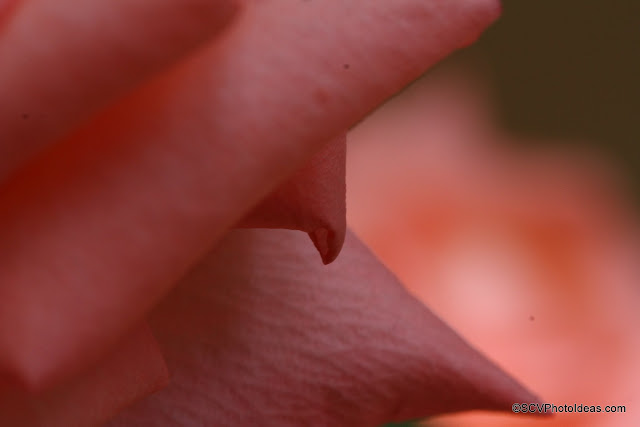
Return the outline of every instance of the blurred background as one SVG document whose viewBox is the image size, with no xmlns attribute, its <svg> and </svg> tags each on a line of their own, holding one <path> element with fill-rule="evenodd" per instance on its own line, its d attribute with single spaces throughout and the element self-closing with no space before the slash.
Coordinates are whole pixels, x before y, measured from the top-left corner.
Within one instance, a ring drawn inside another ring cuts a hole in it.
<svg viewBox="0 0 640 427">
<path fill-rule="evenodd" d="M 567 144 L 578 141 L 582 144 L 589 143 L 603 148 L 615 157 L 635 187 L 636 195 L 640 194 L 640 22 L 640 2 L 633 0 L 611 0 L 607 1 L 587 0 L 539 0 L 532 2 L 503 0 L 503 16 L 484 36 L 481 41 L 457 57 L 476 56 L 488 66 L 490 82 L 502 126 L 524 135 L 532 135 L 544 138 L 565 139 Z"/>
<path fill-rule="evenodd" d="M 428 426 L 640 426 L 640 151 L 640 0 L 545 0 L 529 1 L 503 0 L 503 17 L 474 45 L 450 57 L 351 130 L 348 157 L 348 220 L 351 226 L 414 293 L 467 340 L 538 394 L 543 401 L 559 405 L 625 405 L 625 413 L 568 413 L 541 420 L 529 416 L 474 413 L 438 417 L 421 423 Z"/>
</svg>

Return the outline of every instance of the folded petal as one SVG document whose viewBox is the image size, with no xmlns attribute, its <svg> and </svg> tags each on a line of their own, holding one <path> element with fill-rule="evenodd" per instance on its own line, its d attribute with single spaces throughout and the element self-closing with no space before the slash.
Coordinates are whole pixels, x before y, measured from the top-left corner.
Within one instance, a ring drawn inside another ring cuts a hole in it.
<svg viewBox="0 0 640 427">
<path fill-rule="evenodd" d="M 141 89 L 13 176 L 0 194 L 0 367 L 34 384 L 45 384 L 78 368 L 82 357 L 90 364 L 132 326 L 209 250 L 212 244 L 323 146 L 449 51 L 473 40 L 498 13 L 495 0 L 426 1 L 411 0 L 355 2 L 274 0 L 248 3 L 233 30 L 218 44 Z"/>
<path fill-rule="evenodd" d="M 344 241 L 346 230 L 346 135 L 342 135 L 329 143 L 319 152 L 315 154 L 311 161 L 280 186 L 248 214 L 238 226 L 244 228 L 279 228 L 306 231 L 316 246 L 325 264 L 332 262 L 338 255 Z"/>
<path fill-rule="evenodd" d="M 0 91 L 2 98 L 0 105 L 0 180 L 30 155 L 46 144 L 52 143 L 110 102 L 145 79 L 179 60 L 219 32 L 234 14 L 236 7 L 232 0 L 137 0 L 123 1 L 99 0 L 87 2 L 72 0 L 30 0 L 22 2 L 0 37 Z"/>
<path fill-rule="evenodd" d="M 200 425 L 232 426 L 240 425 L 291 426 L 375 426 L 385 422 L 411 419 L 455 411 L 481 409 L 510 411 L 512 402 L 535 402 L 534 397 L 498 368 L 474 350 L 425 307 L 411 296 L 352 234 L 348 234 L 341 257 L 329 266 L 319 265 L 303 237 L 294 232 L 281 230 L 238 230 L 230 233 L 217 249 L 176 288 L 151 316 L 151 325 L 166 357 L 172 379 L 168 387 L 139 403 L 113 421 L 112 426 L 165 425 L 195 426 Z"/>
<path fill-rule="evenodd" d="M 149 328 L 145 325 L 128 335 L 118 348 L 95 366 L 78 376 L 52 389 L 36 394 L 21 389 L 16 384 L 0 383 L 0 425 L 16 427 L 48 427 L 93 426 L 102 424 L 133 402 L 157 390 L 166 384 L 168 379 L 166 366 Z"/>
</svg>

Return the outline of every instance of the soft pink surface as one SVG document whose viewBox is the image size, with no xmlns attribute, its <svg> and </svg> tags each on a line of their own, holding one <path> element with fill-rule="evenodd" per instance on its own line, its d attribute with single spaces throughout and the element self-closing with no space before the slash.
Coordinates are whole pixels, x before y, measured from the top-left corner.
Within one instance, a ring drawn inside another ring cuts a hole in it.
<svg viewBox="0 0 640 427">
<path fill-rule="evenodd" d="M 325 268 L 303 234 L 291 231 L 236 231 L 219 241 L 233 226 L 291 228 L 309 233 L 325 264 L 337 258 L 345 236 L 345 130 L 448 52 L 472 42 L 500 11 L 496 0 L 424 1 L 412 0 L 355 2 L 282 0 L 233 2 L 196 0 L 147 2 L 96 0 L 89 5 L 68 0 L 29 0 L 20 3 L 1 31 L 0 46 L 0 235 L 0 423 L 27 427 L 96 425 L 167 383 L 163 352 L 173 379 L 170 386 L 118 420 L 136 426 L 152 417 L 154 424 L 178 420 L 182 424 L 363 425 L 473 408 L 508 410 L 512 400 L 535 398 L 470 347 L 412 297 L 397 282 L 353 236 L 348 237 L 343 258 Z M 143 323 L 148 314 L 162 351 Z"/>
<path fill-rule="evenodd" d="M 633 408 L 640 397 L 638 306 L 640 299 L 640 227 L 637 212 L 626 197 L 619 175 L 601 156 L 584 148 L 558 149 L 515 148 L 514 137 L 496 129 L 491 113 L 493 109 L 482 82 L 445 68 L 390 103 L 350 133 L 348 165 L 349 223 L 412 291 L 477 346 L 489 353 L 551 403 L 565 404 L 627 405 L 627 414 L 568 414 L 543 422 L 528 418 L 472 415 L 452 418 L 447 425 L 501 425 L 636 426 L 638 419 Z"/>
<path fill-rule="evenodd" d="M 232 18 L 237 8 L 232 0 L 158 0 L 151 2 L 144 0 L 115 1 L 111 0 L 79 1 L 73 0 L 28 0 L 19 2 L 17 8 L 0 33 L 0 86 L 3 90 L 0 105 L 0 180 L 38 150 L 57 141 L 99 110 L 145 80 L 182 59 L 216 35 Z"/>
<path fill-rule="evenodd" d="M 229 227 L 313 156 L 331 138 L 335 137 L 449 51 L 473 41 L 499 12 L 495 1 L 371 1 L 364 3 L 273 0 L 266 2 L 249 2 L 224 37 L 187 62 L 142 87 L 19 172 L 0 190 L 0 362 L 5 369 L 37 387 L 51 383 L 96 360 L 154 305 Z M 45 0 L 39 0 L 16 14 L 15 37 L 27 12 Z M 21 62 L 41 57 L 27 50 L 19 55 Z M 2 145 L 15 144 L 16 140 L 2 138 Z M 8 85 L 0 72 L 0 85 Z M 48 348 L 46 356 L 37 349 Z M 13 69 L 2 62 L 3 70 Z"/>
<path fill-rule="evenodd" d="M 440 320 L 410 295 L 353 234 L 348 233 L 342 255 L 328 267 L 319 263 L 315 252 L 301 233 L 283 230 L 238 230 L 230 233 L 220 244 L 153 312 L 150 321 L 173 376 L 170 385 L 118 417 L 111 426 L 170 425 L 190 426 L 207 425 L 322 426 L 374 426 L 389 421 L 398 421 L 465 409 L 509 410 L 513 401 L 531 401 L 535 398 L 471 348 Z"/>
<path fill-rule="evenodd" d="M 15 0 L 0 0 L 0 35 L 4 29 L 4 25 L 10 14 L 16 5 L 17 1 Z"/>
<path fill-rule="evenodd" d="M 345 238 L 346 226 L 346 185 L 345 181 L 346 153 L 346 135 L 342 135 L 327 144 L 304 167 L 293 174 L 289 179 L 255 207 L 237 226 L 244 228 L 278 228 L 300 230 L 308 233 L 326 265 L 338 256 Z"/>
<path fill-rule="evenodd" d="M 145 325 L 128 334 L 123 341 L 100 361 L 75 377 L 45 391 L 36 393 L 23 389 L 18 385 L 4 381 L 0 382 L 0 425 L 10 427 L 49 427 L 94 426 L 105 422 L 131 403 L 144 397 L 165 386 L 168 381 L 168 371 L 156 342 L 149 328 Z"/>
</svg>

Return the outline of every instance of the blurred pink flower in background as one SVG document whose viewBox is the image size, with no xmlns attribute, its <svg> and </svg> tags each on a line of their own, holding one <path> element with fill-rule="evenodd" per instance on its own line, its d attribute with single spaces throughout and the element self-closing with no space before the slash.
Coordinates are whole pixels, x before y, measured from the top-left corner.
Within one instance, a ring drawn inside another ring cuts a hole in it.
<svg viewBox="0 0 640 427">
<path fill-rule="evenodd" d="M 498 129 L 487 86 L 479 74 L 460 68 L 445 67 L 424 78 L 375 112 L 350 132 L 347 173 L 348 224 L 423 302 L 427 303 L 467 339 L 553 404 L 626 405 L 626 414 L 563 414 L 545 420 L 499 415 L 462 415 L 438 419 L 435 425 L 470 426 L 524 425 L 603 426 L 636 426 L 640 420 L 636 412 L 640 395 L 640 339 L 638 335 L 640 292 L 640 240 L 638 216 L 631 205 L 613 165 L 586 148 L 566 149 L 516 145 L 523 140 Z"/>
</svg>

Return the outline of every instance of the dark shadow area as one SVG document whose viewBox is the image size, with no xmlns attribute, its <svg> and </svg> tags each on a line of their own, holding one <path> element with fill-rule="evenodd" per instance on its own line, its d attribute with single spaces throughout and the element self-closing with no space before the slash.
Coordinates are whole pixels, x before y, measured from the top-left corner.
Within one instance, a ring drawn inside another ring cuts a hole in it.
<svg viewBox="0 0 640 427">
<path fill-rule="evenodd" d="M 503 0 L 503 16 L 482 38 L 479 43 L 459 55 L 478 55 L 491 69 L 500 116 L 506 129 L 520 134 L 543 138 L 560 138 L 568 142 L 590 143 L 604 148 L 613 155 L 633 182 L 638 201 L 640 196 L 640 1 L 634 0 L 597 1 L 593 0 L 541 0 L 531 1 Z"/>
</svg>

